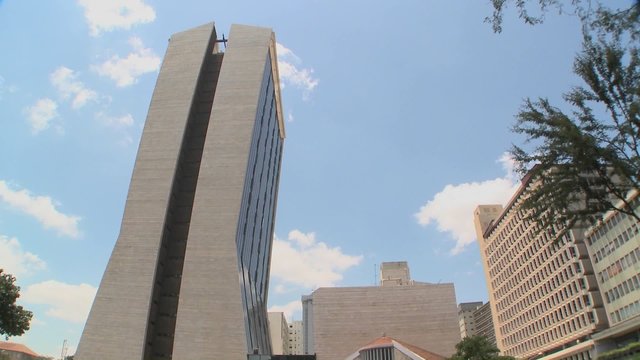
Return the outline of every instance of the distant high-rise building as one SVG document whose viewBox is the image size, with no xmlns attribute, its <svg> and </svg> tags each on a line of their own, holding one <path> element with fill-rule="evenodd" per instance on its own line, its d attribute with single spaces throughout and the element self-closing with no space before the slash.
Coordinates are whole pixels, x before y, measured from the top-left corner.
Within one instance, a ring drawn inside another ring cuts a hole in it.
<svg viewBox="0 0 640 360">
<path fill-rule="evenodd" d="M 473 316 L 475 324 L 475 335 L 482 336 L 486 338 L 492 344 L 497 346 L 496 339 L 495 330 L 491 310 L 490 303 L 488 302 L 473 311 Z"/>
<path fill-rule="evenodd" d="M 583 229 L 571 229 L 557 242 L 551 235 L 551 229 L 541 229 L 537 223 L 527 219 L 528 213 L 520 206 L 525 188 L 536 185 L 530 175 L 523 179 L 522 185 L 504 209 L 499 205 L 479 206 L 474 212 L 475 224 L 489 292 L 491 309 L 498 347 L 504 354 L 522 358 L 547 355 L 551 358 L 588 357 L 594 346 L 591 335 L 607 326 L 607 319 L 584 241 Z"/>
<path fill-rule="evenodd" d="M 296 355 L 304 355 L 303 348 L 303 321 L 292 321 L 289 325 L 289 354 Z"/>
<path fill-rule="evenodd" d="M 383 334 L 390 337 L 397 338 L 444 356 L 452 355 L 455 351 L 455 345 L 460 341 L 454 285 L 449 283 L 431 284 L 412 281 L 406 284 L 401 285 L 397 283 L 393 286 L 342 287 L 316 289 L 311 295 L 303 296 L 304 350 L 306 354 L 317 354 L 317 360 L 327 360 L 344 359 L 357 349 Z"/>
<path fill-rule="evenodd" d="M 462 338 L 470 337 L 476 335 L 476 321 L 474 315 L 475 310 L 482 306 L 483 302 L 469 302 L 467 303 L 460 303 L 458 306 L 458 316 L 461 339 Z"/>
<path fill-rule="evenodd" d="M 302 322 L 303 330 L 303 355 L 310 355 L 315 354 L 315 342 L 313 329 L 315 321 L 314 320 L 313 295 L 303 295 L 301 300 L 303 309 L 303 318 Z"/>
<path fill-rule="evenodd" d="M 411 279 L 408 264 L 405 260 L 400 262 L 383 262 L 380 266 L 380 286 L 411 285 Z"/>
<path fill-rule="evenodd" d="M 239 25 L 232 25 L 226 49 L 223 53 L 213 23 L 172 35 L 155 87 L 134 168 L 119 236 L 103 277 L 75 356 L 76 360 L 155 359 L 216 359 L 247 360 L 247 354 L 271 354 L 266 308 L 270 258 L 284 133 L 274 33 L 270 29 Z"/>
<path fill-rule="evenodd" d="M 269 312 L 268 314 L 270 335 L 271 335 L 272 354 L 277 355 L 287 355 L 291 354 L 289 351 L 289 326 L 287 322 L 283 312 Z"/>
</svg>

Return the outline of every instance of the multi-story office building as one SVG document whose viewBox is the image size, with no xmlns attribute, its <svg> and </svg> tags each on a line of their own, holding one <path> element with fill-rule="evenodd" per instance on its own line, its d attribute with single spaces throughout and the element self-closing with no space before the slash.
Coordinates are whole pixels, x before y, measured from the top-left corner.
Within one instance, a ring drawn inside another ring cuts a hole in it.
<svg viewBox="0 0 640 360">
<path fill-rule="evenodd" d="M 586 357 L 595 344 L 589 339 L 591 335 L 607 326 L 607 318 L 584 240 L 583 231 L 576 229 L 570 230 L 557 242 L 546 229 L 541 229 L 537 223 L 527 220 L 527 213 L 520 207 L 524 191 L 529 186 L 534 186 L 534 181 L 528 176 L 523 179 L 522 185 L 504 209 L 499 205 L 482 205 L 475 210 L 474 219 L 489 292 L 491 310 L 495 328 L 497 345 L 504 354 L 522 358 L 547 355 L 551 358 Z"/>
<path fill-rule="evenodd" d="M 488 302 L 473 311 L 473 316 L 475 324 L 475 335 L 484 336 L 488 341 L 494 345 L 496 345 L 496 339 L 495 332 L 492 315 L 491 311 L 490 302 Z"/>
<path fill-rule="evenodd" d="M 134 168 L 119 236 L 103 277 L 81 339 L 75 358 L 80 360 L 151 359 L 217 359 L 246 360 L 248 353 L 271 354 L 266 305 L 272 237 L 284 133 L 274 36 L 270 29 L 238 25 L 232 25 L 225 52 L 221 52 L 213 23 L 172 35 L 155 87 Z"/>
<path fill-rule="evenodd" d="M 454 285 L 449 283 L 431 284 L 409 281 L 410 285 L 320 288 L 308 296 L 303 296 L 304 350 L 306 354 L 317 354 L 318 360 L 327 360 L 344 359 L 360 347 L 383 334 L 390 337 L 397 338 L 444 356 L 449 356 L 455 352 L 455 345 L 460 341 Z"/>
<path fill-rule="evenodd" d="M 289 325 L 286 320 L 285 316 L 283 312 L 268 312 L 269 325 L 269 329 L 271 337 L 272 354 L 277 355 L 288 355 L 292 353 L 289 350 Z"/>
<path fill-rule="evenodd" d="M 461 338 L 469 337 L 477 335 L 486 337 L 488 341 L 495 345 L 496 345 L 495 331 L 494 330 L 491 310 L 489 301 L 483 305 L 482 302 L 471 302 L 467 303 L 460 303 L 458 306 L 458 315 Z"/>
<path fill-rule="evenodd" d="M 460 303 L 458 306 L 458 318 L 459 322 L 460 334 L 462 339 L 476 335 L 476 322 L 474 316 L 475 310 L 482 306 L 483 302 L 469 302 L 467 303 Z"/>
<path fill-rule="evenodd" d="M 609 322 L 610 328 L 595 336 L 603 349 L 612 348 L 630 341 L 637 341 L 640 337 L 640 223 L 630 215 L 617 211 L 611 211 L 604 216 L 603 220 L 586 232 L 586 241 L 593 264 L 599 288 L 605 301 L 604 305 Z M 636 214 L 640 214 L 640 193 L 636 191 L 628 200 Z"/>
<path fill-rule="evenodd" d="M 300 355 L 304 354 L 303 349 L 303 321 L 292 321 L 289 325 L 289 335 L 288 333 L 289 341 L 289 354 L 296 355 Z"/>
</svg>

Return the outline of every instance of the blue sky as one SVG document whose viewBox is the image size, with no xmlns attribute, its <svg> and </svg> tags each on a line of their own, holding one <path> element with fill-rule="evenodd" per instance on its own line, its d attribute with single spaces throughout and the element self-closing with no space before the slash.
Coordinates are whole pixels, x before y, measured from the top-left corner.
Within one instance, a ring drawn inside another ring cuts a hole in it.
<svg viewBox="0 0 640 360">
<path fill-rule="evenodd" d="M 505 16 L 504 33 L 495 35 L 483 19 L 492 13 L 489 1 L 404 0 L 399 2 L 314 0 L 232 1 L 77 0 L 61 1 L 9 0 L 0 1 L 0 130 L 0 267 L 16 275 L 23 292 L 20 302 L 35 313 L 30 332 L 15 339 L 46 355 L 59 355 L 63 339 L 69 340 L 71 354 L 77 345 L 88 310 L 117 237 L 136 151 L 156 77 L 170 34 L 215 20 L 218 32 L 227 34 L 231 23 L 273 27 L 277 37 L 287 135 L 282 170 L 272 266 L 270 307 L 288 312 L 289 319 L 300 319 L 300 296 L 322 285 L 373 285 L 380 262 L 407 260 L 414 280 L 430 282 L 454 282 L 458 302 L 488 299 L 472 222 L 472 208 L 481 203 L 507 202 L 517 184 L 504 153 L 519 139 L 508 131 L 523 98 L 545 96 L 558 104 L 562 93 L 579 82 L 571 73 L 572 58 L 580 46 L 579 25 L 574 17 L 550 14 L 544 26 L 530 27 L 522 24 L 510 10 Z"/>
</svg>

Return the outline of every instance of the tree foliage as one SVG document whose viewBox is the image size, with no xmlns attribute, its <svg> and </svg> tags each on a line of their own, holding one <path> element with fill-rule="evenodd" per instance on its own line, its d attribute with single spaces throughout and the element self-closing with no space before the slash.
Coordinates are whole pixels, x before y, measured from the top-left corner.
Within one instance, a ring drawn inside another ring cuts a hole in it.
<svg viewBox="0 0 640 360">
<path fill-rule="evenodd" d="M 566 14 L 578 17 L 583 24 L 610 32 L 616 32 L 622 29 L 627 29 L 632 28 L 640 15 L 638 8 L 640 4 L 640 0 L 635 0 L 633 5 L 625 9 L 613 9 L 603 5 L 600 1 L 590 0 L 573 0 L 569 1 L 563 0 L 491 0 L 493 11 L 492 15 L 485 18 L 485 22 L 491 23 L 494 32 L 498 33 L 502 32 L 503 16 L 509 4 L 513 4 L 520 19 L 527 24 L 531 25 L 535 25 L 543 23 L 547 14 L 552 10 L 560 14 Z M 637 39 L 639 34 L 637 27 L 633 33 Z"/>
<path fill-rule="evenodd" d="M 448 360 L 516 360 L 512 357 L 508 356 L 500 356 L 498 348 L 487 340 L 487 337 L 477 335 L 475 336 L 467 337 L 457 344 L 456 345 L 456 353 Z"/>
<path fill-rule="evenodd" d="M 574 72 L 584 82 L 564 94 L 566 111 L 550 103 L 548 99 L 526 99 L 517 115 L 513 131 L 526 137 L 523 146 L 514 145 L 511 151 L 520 173 L 535 177 L 535 185 L 527 188 L 523 205 L 543 228 L 569 228 L 578 223 L 588 224 L 594 222 L 607 210 L 618 210 L 640 220 L 640 216 L 627 203 L 629 190 L 640 189 L 640 153 L 637 146 L 640 141 L 640 52 L 638 46 L 640 38 L 640 1 L 634 1 L 627 9 L 611 9 L 597 1 L 571 0 L 572 10 L 582 21 L 583 44 L 574 61 Z M 540 24 L 549 10 L 555 8 L 562 12 L 562 2 L 557 0 L 514 0 L 519 15 L 527 24 Z M 497 32 L 501 31 L 502 15 L 508 0 L 493 0 L 494 14 L 490 21 Z M 539 9 L 539 15 L 534 16 L 530 14 L 531 7 Z"/>
<path fill-rule="evenodd" d="M 16 278 L 12 275 L 5 273 L 0 268 L 0 336 L 4 336 L 8 338 L 10 336 L 18 336 L 29 330 L 30 321 L 33 315 L 32 312 L 25 309 L 21 306 L 16 304 L 16 301 L 19 297 L 20 288 L 15 284 Z"/>
</svg>

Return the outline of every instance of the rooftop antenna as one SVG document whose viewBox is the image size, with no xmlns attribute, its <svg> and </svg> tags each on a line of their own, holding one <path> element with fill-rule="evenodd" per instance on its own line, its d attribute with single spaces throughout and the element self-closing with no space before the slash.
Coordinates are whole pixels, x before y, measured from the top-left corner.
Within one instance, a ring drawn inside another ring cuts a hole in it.
<svg viewBox="0 0 640 360">
<path fill-rule="evenodd" d="M 377 264 L 374 263 L 373 265 L 374 277 L 374 281 L 373 285 L 375 286 L 378 285 L 377 272 Z"/>
<path fill-rule="evenodd" d="M 61 355 L 61 360 L 65 360 L 66 356 L 67 356 L 68 348 L 68 343 L 67 339 L 64 339 L 62 346 Z"/>
</svg>

